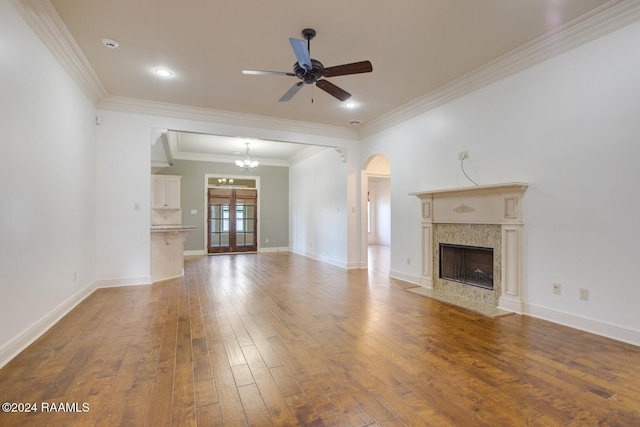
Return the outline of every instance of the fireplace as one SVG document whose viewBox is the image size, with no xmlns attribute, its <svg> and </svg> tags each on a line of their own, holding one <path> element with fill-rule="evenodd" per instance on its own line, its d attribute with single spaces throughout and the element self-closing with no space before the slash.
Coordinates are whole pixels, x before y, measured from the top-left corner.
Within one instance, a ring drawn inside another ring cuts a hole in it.
<svg viewBox="0 0 640 427">
<path fill-rule="evenodd" d="M 492 248 L 439 243 L 439 268 L 440 278 L 456 282 L 487 289 L 493 289 L 493 260 L 494 256 Z"/>
<path fill-rule="evenodd" d="M 443 294 L 455 304 L 472 307 L 479 306 L 510 312 L 522 313 L 524 309 L 522 294 L 522 254 L 521 247 L 523 223 L 521 200 L 529 184 L 518 182 L 461 188 L 424 191 L 410 194 L 421 199 L 421 272 L 419 283 L 425 290 L 424 294 L 440 298 Z"/>
</svg>

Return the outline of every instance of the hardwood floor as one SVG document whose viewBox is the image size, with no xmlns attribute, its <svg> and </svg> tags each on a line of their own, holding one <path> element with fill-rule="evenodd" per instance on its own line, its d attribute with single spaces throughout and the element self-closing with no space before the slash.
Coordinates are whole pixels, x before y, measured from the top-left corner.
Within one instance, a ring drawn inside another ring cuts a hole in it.
<svg viewBox="0 0 640 427">
<path fill-rule="evenodd" d="M 29 348 L 0 370 L 0 402 L 36 403 L 37 413 L 0 413 L 0 425 L 67 425 L 180 426 L 184 425 L 327 426 L 479 426 L 640 425 L 640 348 L 517 314 L 493 320 L 402 290 L 411 285 L 387 278 L 388 267 L 347 271 L 290 253 L 230 255 L 187 258 L 185 277 L 152 285 L 97 290 Z M 43 407 L 66 402 L 72 412 L 42 412 Z"/>
</svg>

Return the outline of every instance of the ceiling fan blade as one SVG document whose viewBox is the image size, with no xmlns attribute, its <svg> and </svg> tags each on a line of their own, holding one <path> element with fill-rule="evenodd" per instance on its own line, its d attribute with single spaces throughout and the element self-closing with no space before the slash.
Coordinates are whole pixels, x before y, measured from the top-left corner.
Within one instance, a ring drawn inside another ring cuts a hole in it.
<svg viewBox="0 0 640 427">
<path fill-rule="evenodd" d="M 298 39 L 293 38 L 289 38 L 290 43 L 292 47 L 298 62 L 303 68 L 310 71 L 312 68 L 311 60 L 309 52 L 308 47 L 305 41 Z"/>
<path fill-rule="evenodd" d="M 362 61 L 353 63 L 341 65 L 330 67 L 325 68 L 321 74 L 325 77 L 330 77 L 346 75 L 364 73 L 372 72 L 372 65 L 370 61 Z"/>
<path fill-rule="evenodd" d="M 298 82 L 291 87 L 279 100 L 279 102 L 285 102 L 290 100 L 301 88 L 304 84 L 303 82 Z"/>
<path fill-rule="evenodd" d="M 318 80 L 316 83 L 317 87 L 318 87 L 341 101 L 345 101 L 347 99 L 351 97 L 351 94 L 345 91 L 339 87 L 333 84 L 327 80 Z"/>
<path fill-rule="evenodd" d="M 271 71 L 255 70 L 242 70 L 242 73 L 246 75 L 268 75 L 289 76 L 295 76 L 295 74 L 290 72 Z"/>
</svg>

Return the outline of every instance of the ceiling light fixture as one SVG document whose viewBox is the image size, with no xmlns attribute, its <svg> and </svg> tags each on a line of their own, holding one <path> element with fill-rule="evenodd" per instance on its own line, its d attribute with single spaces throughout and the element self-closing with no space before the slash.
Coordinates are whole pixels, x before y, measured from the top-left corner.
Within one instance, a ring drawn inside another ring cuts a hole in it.
<svg viewBox="0 0 640 427">
<path fill-rule="evenodd" d="M 357 103 L 353 102 L 350 102 L 345 104 L 345 108 L 349 109 L 353 109 L 357 107 Z"/>
<path fill-rule="evenodd" d="M 245 155 L 245 159 L 243 160 L 236 160 L 235 162 L 237 166 L 241 168 L 244 172 L 246 172 L 258 166 L 260 162 L 253 160 L 251 160 L 250 155 L 249 143 L 245 143 L 246 147 Z"/>
<path fill-rule="evenodd" d="M 173 71 L 172 73 L 171 71 L 166 69 L 158 68 L 159 69 L 155 69 L 155 73 L 160 76 L 163 77 L 169 77 L 173 75 Z"/>
</svg>

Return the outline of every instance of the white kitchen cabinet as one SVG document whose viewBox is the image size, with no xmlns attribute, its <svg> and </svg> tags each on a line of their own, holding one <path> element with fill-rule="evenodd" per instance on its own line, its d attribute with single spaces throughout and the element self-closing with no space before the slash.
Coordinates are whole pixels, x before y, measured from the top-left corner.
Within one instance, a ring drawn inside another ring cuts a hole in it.
<svg viewBox="0 0 640 427">
<path fill-rule="evenodd" d="M 152 209 L 180 209 L 180 196 L 181 176 L 169 175 L 152 175 L 152 190 L 151 201 Z"/>
</svg>

